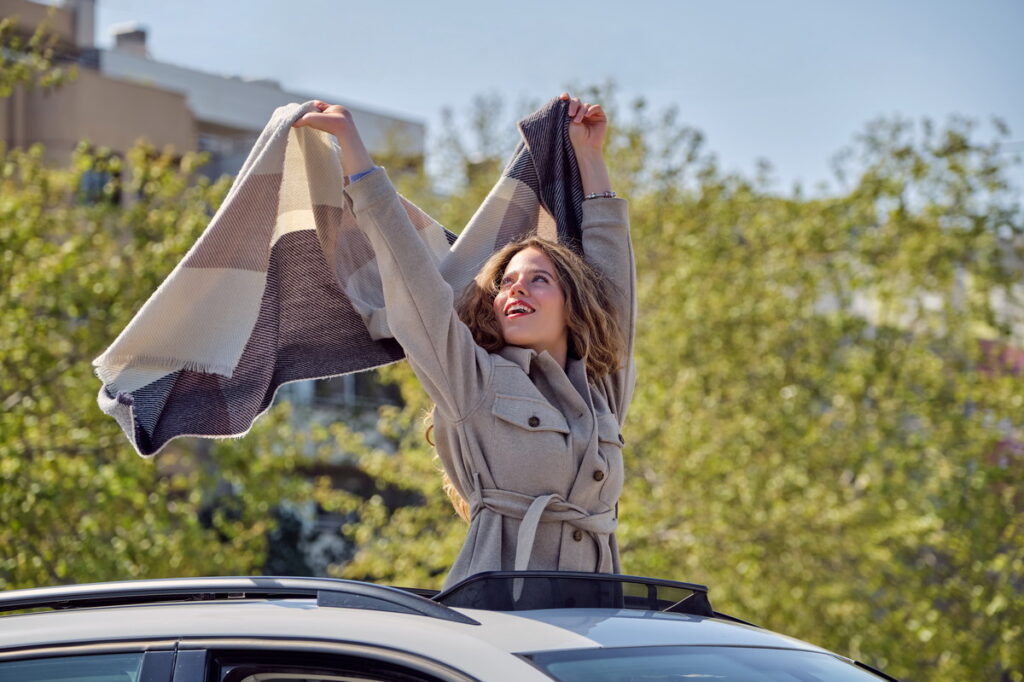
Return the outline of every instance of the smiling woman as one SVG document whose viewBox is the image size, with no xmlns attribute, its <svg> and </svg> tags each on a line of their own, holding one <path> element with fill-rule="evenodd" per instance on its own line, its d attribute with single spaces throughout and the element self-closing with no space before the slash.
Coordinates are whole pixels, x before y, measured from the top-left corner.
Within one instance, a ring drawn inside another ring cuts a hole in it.
<svg viewBox="0 0 1024 682">
<path fill-rule="evenodd" d="M 547 351 L 564 369 L 569 358 L 583 359 L 589 376 L 600 377 L 614 370 L 623 357 L 623 336 L 605 281 L 599 272 L 571 249 L 546 239 L 534 236 L 509 243 L 490 258 L 456 304 L 458 315 L 469 327 L 477 344 L 494 353 L 506 345 L 522 346 L 540 352 Z"/>
<path fill-rule="evenodd" d="M 499 290 L 493 301 L 493 312 L 499 321 L 503 337 L 507 343 L 550 353 L 564 369 L 568 348 L 568 330 L 566 322 L 566 298 L 558 279 L 552 273 L 556 268 L 545 252 L 534 246 L 517 251 L 509 262 L 499 283 Z"/>
<path fill-rule="evenodd" d="M 492 255 L 456 303 L 455 293 L 440 274 L 383 168 L 373 165 L 347 109 L 323 103 L 296 122 L 335 134 L 340 143 L 343 167 L 351 174 L 344 190 L 379 262 L 388 326 L 435 405 L 432 415 L 437 454 L 445 470 L 445 486 L 459 514 L 469 522 L 467 539 L 444 585 L 449 586 L 476 572 L 533 569 L 620 572 L 616 539 L 617 504 L 623 483 L 621 427 L 636 383 L 632 349 L 635 321 L 635 276 L 625 201 L 612 193 L 602 151 L 607 120 L 601 108 L 563 94 L 560 99 L 584 194 L 581 228 L 582 257 L 567 246 L 534 236 L 513 241 Z"/>
</svg>

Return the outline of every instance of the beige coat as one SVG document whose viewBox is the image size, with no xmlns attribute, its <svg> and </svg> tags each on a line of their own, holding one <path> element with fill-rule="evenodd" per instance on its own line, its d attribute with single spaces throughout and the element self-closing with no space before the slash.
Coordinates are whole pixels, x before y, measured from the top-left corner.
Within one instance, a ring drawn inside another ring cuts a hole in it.
<svg viewBox="0 0 1024 682">
<path fill-rule="evenodd" d="M 610 280 L 622 328 L 628 332 L 628 363 L 619 371 L 596 380 L 588 379 L 583 363 L 570 357 L 564 371 L 548 353 L 512 346 L 492 354 L 479 347 L 455 312 L 453 290 L 440 275 L 382 167 L 344 188 L 361 227 L 370 239 L 380 268 L 390 329 L 434 403 L 434 434 L 438 454 L 451 480 L 472 508 L 467 539 L 445 582 L 445 588 L 479 571 L 536 569 L 617 572 L 621 570 L 614 532 L 617 525 L 617 503 L 623 484 L 622 425 L 636 382 L 632 353 L 636 310 L 634 265 L 628 225 L 627 201 L 619 198 L 600 198 L 583 201 L 582 242 L 586 260 Z"/>
</svg>

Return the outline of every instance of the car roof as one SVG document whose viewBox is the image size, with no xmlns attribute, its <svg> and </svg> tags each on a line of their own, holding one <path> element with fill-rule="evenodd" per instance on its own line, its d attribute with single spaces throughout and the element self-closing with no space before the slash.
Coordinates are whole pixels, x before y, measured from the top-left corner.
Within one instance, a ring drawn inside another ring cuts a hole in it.
<svg viewBox="0 0 1024 682">
<path fill-rule="evenodd" d="M 682 645 L 775 648 L 818 653 L 850 660 L 810 643 L 763 629 L 712 609 L 705 585 L 623 575 L 542 571 L 477 573 L 446 591 L 391 587 L 350 580 L 264 576 L 159 579 L 71 585 L 0 592 L 0 612 L 16 613 L 0 617 L 0 658 L 60 655 L 107 650 L 211 649 L 224 651 L 239 648 L 351 654 L 443 668 L 490 681 L 532 679 L 537 675 L 527 655 L 554 651 Z"/>
<path fill-rule="evenodd" d="M 6 648 L 68 644 L 94 640 L 242 637 L 319 639 L 393 646 L 398 642 L 411 651 L 436 654 L 445 650 L 464 651 L 466 646 L 482 646 L 493 652 L 520 653 L 579 648 L 682 644 L 782 647 L 824 652 L 820 647 L 756 627 L 717 618 L 682 614 L 606 609 L 553 609 L 510 612 L 455 608 L 477 624 L 369 609 L 319 606 L 314 599 L 283 599 L 275 600 L 239 600 L 227 602 L 166 602 L 155 605 L 110 606 L 21 614 L 0 618 L 0 639 Z"/>
</svg>

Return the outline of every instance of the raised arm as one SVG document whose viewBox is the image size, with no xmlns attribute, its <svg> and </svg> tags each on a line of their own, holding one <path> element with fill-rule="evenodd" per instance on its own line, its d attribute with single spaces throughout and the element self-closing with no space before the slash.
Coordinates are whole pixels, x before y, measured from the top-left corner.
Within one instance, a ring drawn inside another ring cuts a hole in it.
<svg viewBox="0 0 1024 682">
<path fill-rule="evenodd" d="M 490 378 L 489 354 L 473 341 L 471 332 L 459 319 L 454 308 L 454 294 L 449 284 L 441 277 L 430 251 L 411 222 L 384 168 L 374 166 L 348 111 L 343 106 L 324 104 L 319 114 L 312 112 L 297 121 L 295 126 L 309 125 L 333 134 L 338 138 L 344 167 L 350 178 L 362 176 L 345 186 L 344 193 L 350 201 L 359 226 L 370 240 L 380 272 L 389 328 L 404 350 L 421 383 L 446 417 L 453 420 L 463 419 L 479 404 Z"/>
<path fill-rule="evenodd" d="M 583 200 L 582 243 L 585 258 L 608 282 L 615 314 L 626 341 L 623 363 L 618 370 L 596 382 L 622 425 L 635 387 L 636 372 L 633 354 L 637 308 L 635 267 L 628 216 L 628 201 L 615 197 L 595 197 Z M 603 152 L 607 119 L 600 105 L 583 103 L 564 92 L 561 97 L 570 101 L 568 114 L 571 118 L 569 132 L 580 172 L 584 196 L 609 193 L 611 184 Z"/>
</svg>

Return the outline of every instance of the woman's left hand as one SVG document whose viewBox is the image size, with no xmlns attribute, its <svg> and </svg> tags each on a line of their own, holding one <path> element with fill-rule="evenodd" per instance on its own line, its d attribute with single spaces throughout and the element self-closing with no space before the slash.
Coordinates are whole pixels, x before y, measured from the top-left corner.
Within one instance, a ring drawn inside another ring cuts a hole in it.
<svg viewBox="0 0 1024 682">
<path fill-rule="evenodd" d="M 569 101 L 568 114 L 570 118 L 569 134 L 572 145 L 577 154 L 588 152 L 602 153 L 607 125 L 607 118 L 600 105 L 581 102 L 578 97 L 572 97 L 567 93 L 562 92 L 560 99 Z"/>
</svg>

